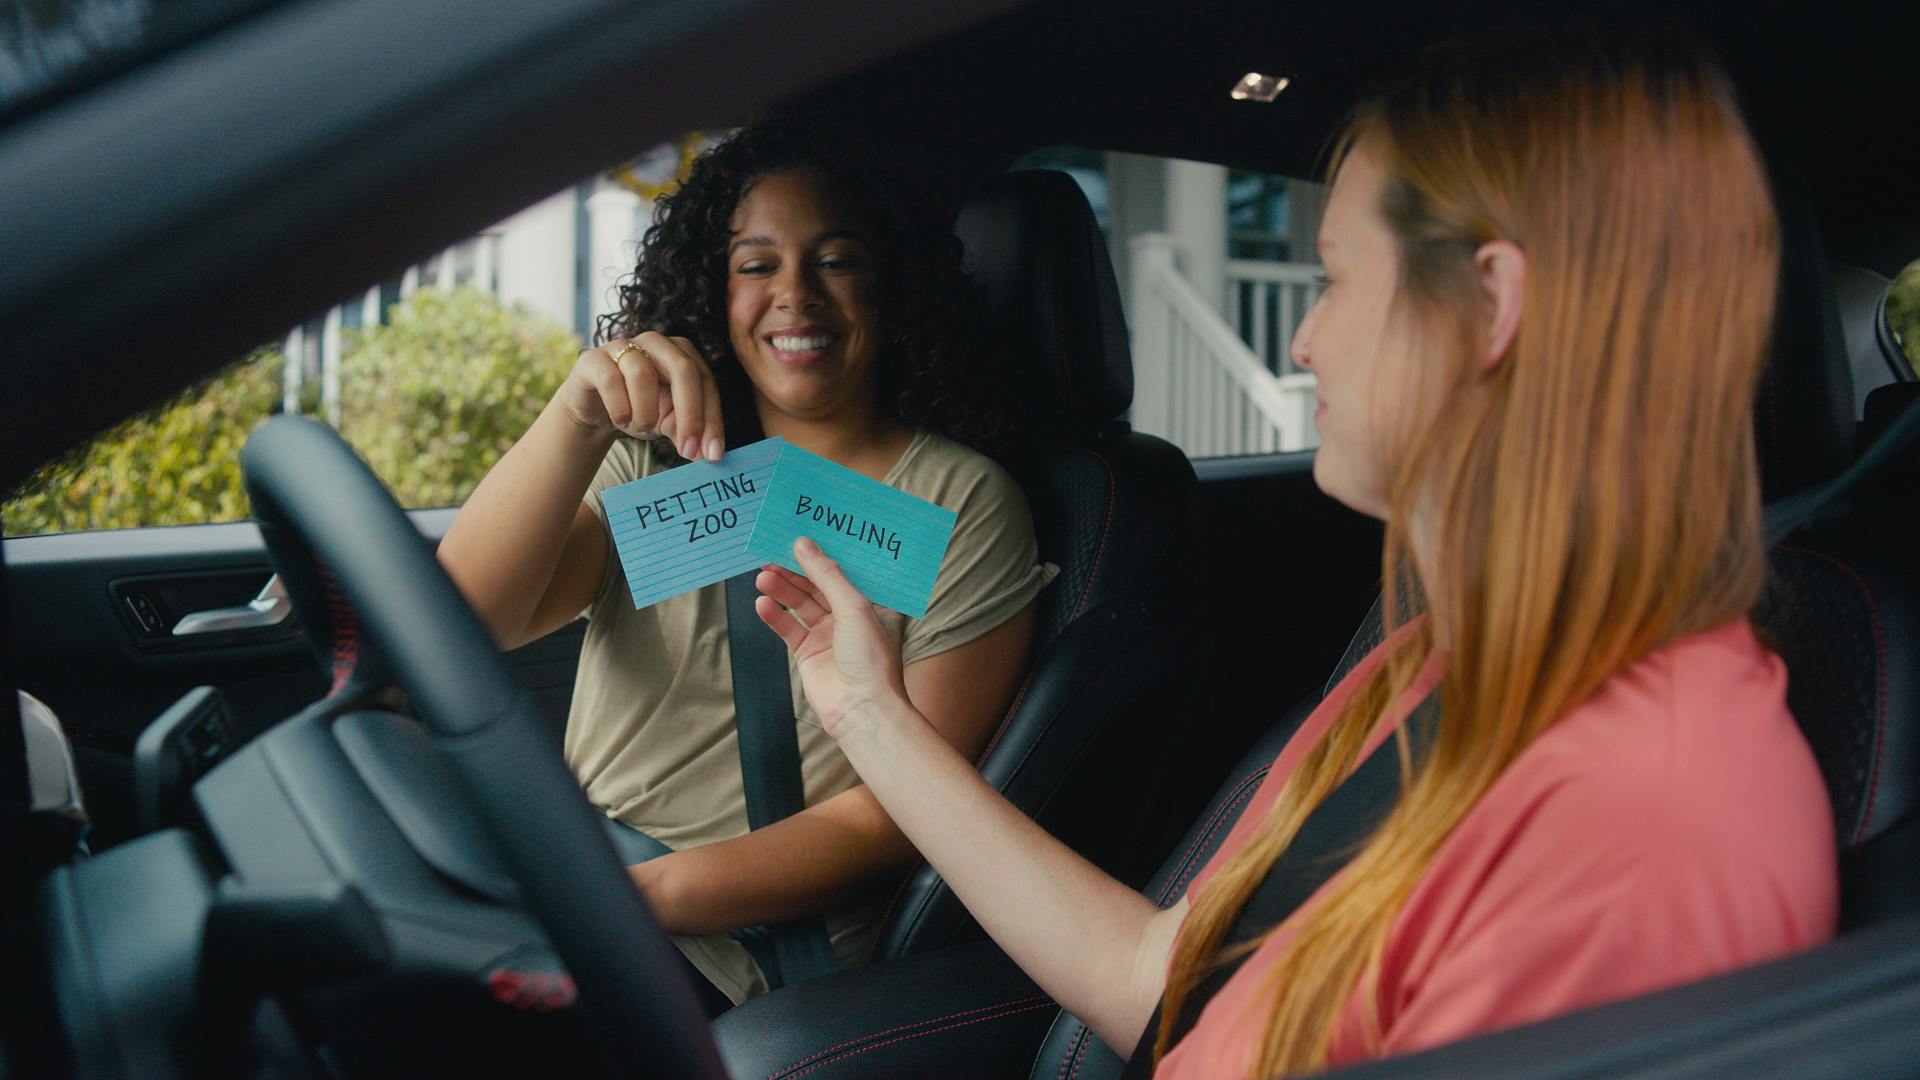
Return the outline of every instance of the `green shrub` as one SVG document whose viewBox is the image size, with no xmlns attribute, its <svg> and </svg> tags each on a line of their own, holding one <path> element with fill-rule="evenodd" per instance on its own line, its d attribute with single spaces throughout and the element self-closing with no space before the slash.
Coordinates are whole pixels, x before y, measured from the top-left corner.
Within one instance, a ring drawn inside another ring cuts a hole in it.
<svg viewBox="0 0 1920 1080">
<path fill-rule="evenodd" d="M 506 308 L 486 293 L 464 287 L 447 292 L 425 288 L 390 310 L 388 325 L 348 335 L 342 366 L 341 432 L 406 508 L 458 505 L 463 502 L 487 471 L 526 430 L 571 369 L 580 347 L 578 339 L 554 324 L 517 308 Z"/>
<path fill-rule="evenodd" d="M 253 427 L 279 407 L 282 358 L 277 348 L 263 348 L 163 405 L 126 421 L 34 474 L 0 506 L 6 535 L 241 520 L 249 515 L 238 453 Z"/>
<path fill-rule="evenodd" d="M 348 334 L 342 346 L 340 429 L 404 507 L 457 506 L 532 421 L 569 371 L 580 346 L 577 338 L 552 323 L 464 286 L 449 293 L 425 288 L 389 310 L 389 324 Z M 238 451 L 254 426 L 281 407 L 282 353 L 271 346 L 37 472 L 0 506 L 7 535 L 242 520 L 249 516 Z M 317 408 L 317 385 L 302 385 L 302 407 Z"/>
</svg>

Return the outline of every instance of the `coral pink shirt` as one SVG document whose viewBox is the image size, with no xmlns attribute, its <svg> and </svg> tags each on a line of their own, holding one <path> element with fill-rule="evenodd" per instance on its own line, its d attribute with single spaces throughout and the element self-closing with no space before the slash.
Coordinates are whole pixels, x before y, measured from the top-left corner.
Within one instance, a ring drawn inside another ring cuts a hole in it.
<svg viewBox="0 0 1920 1080">
<path fill-rule="evenodd" d="M 1709 976 L 1811 946 L 1833 936 L 1837 917 L 1837 861 L 1829 800 L 1815 761 L 1785 704 L 1786 671 L 1742 619 L 1674 642 L 1621 671 L 1528 747 L 1457 826 L 1389 928 L 1377 992 L 1381 1040 L 1372 1045 L 1364 1032 L 1361 992 L 1348 999 L 1331 1045 L 1332 1066 L 1400 1054 Z M 1160 1063 L 1160 1079 L 1247 1076 L 1270 1002 L 1262 993 L 1298 913 L 1254 953 L 1203 1010 L 1194 1028 Z M 1291 773 L 1368 673 L 1384 661 L 1384 645 L 1341 681 L 1291 739 L 1224 843 L 1191 885 L 1196 896 L 1217 867 L 1245 845 Z M 1436 653 L 1376 730 L 1368 748 L 1383 742 L 1440 679 L 1442 658 Z M 1300 910 L 1322 901 L 1325 885 Z"/>
</svg>

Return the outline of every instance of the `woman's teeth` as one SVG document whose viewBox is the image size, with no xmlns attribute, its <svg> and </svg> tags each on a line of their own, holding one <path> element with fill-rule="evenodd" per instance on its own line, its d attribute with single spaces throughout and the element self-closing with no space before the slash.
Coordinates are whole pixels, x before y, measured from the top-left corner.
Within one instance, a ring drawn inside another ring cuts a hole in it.
<svg viewBox="0 0 1920 1080">
<path fill-rule="evenodd" d="M 782 351 L 797 352 L 817 351 L 825 349 L 831 345 L 834 339 L 830 336 L 805 337 L 776 336 L 771 338 L 771 342 L 775 348 Z"/>
</svg>

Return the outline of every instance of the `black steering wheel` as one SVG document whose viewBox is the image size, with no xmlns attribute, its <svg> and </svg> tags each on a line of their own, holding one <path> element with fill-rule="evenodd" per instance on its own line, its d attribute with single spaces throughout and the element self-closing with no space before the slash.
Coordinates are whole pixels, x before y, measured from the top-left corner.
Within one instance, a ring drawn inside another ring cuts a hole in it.
<svg viewBox="0 0 1920 1080">
<path fill-rule="evenodd" d="M 677 953 L 625 873 L 596 812 L 546 734 L 534 703 L 501 662 L 490 637 L 401 509 L 358 456 L 329 427 L 283 415 L 263 423 L 246 444 L 242 459 L 253 510 L 281 573 L 299 569 L 328 582 L 354 613 L 393 683 L 405 691 L 505 859 L 522 897 L 576 984 L 580 1006 L 614 1070 L 703 1078 L 725 1077 L 706 1019 Z"/>
</svg>

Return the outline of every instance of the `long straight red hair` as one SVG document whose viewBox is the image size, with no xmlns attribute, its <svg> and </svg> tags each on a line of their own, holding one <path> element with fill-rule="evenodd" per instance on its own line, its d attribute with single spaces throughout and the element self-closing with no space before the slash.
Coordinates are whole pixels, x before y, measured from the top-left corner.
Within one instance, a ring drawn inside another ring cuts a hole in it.
<svg viewBox="0 0 1920 1080">
<path fill-rule="evenodd" d="M 1535 738 L 1624 667 L 1667 642 L 1747 615 L 1766 575 L 1751 409 L 1769 335 L 1778 266 L 1778 223 L 1759 157 L 1726 78 L 1704 51 L 1671 37 L 1566 38 L 1434 55 L 1411 81 L 1360 108 L 1335 153 L 1335 166 L 1360 144 L 1388 169 L 1380 211 L 1397 239 L 1401 266 L 1395 311 L 1442 352 L 1444 391 L 1431 419 L 1396 454 L 1382 567 L 1388 632 L 1421 606 L 1429 618 L 1362 688 L 1291 777 L 1256 834 L 1196 895 L 1173 952 L 1155 1053 L 1165 1053 L 1184 1000 L 1222 954 L 1225 933 L 1314 808 L 1353 770 L 1368 734 L 1437 646 L 1445 642 L 1436 742 L 1416 769 L 1400 737 L 1404 790 L 1393 811 L 1319 901 L 1269 932 L 1289 935 L 1269 980 L 1266 1031 L 1253 1059 L 1258 1075 L 1291 1075 L 1323 1067 L 1346 1003 L 1361 991 L 1366 1035 L 1377 1047 L 1381 1028 L 1372 988 L 1390 924 L 1452 830 Z M 1489 304 L 1473 261 L 1479 246 L 1508 239 L 1526 252 L 1526 282 L 1516 340 L 1490 374 L 1480 364 Z M 1407 524 L 1417 518 L 1432 532 L 1418 576 L 1411 560 Z"/>
</svg>

